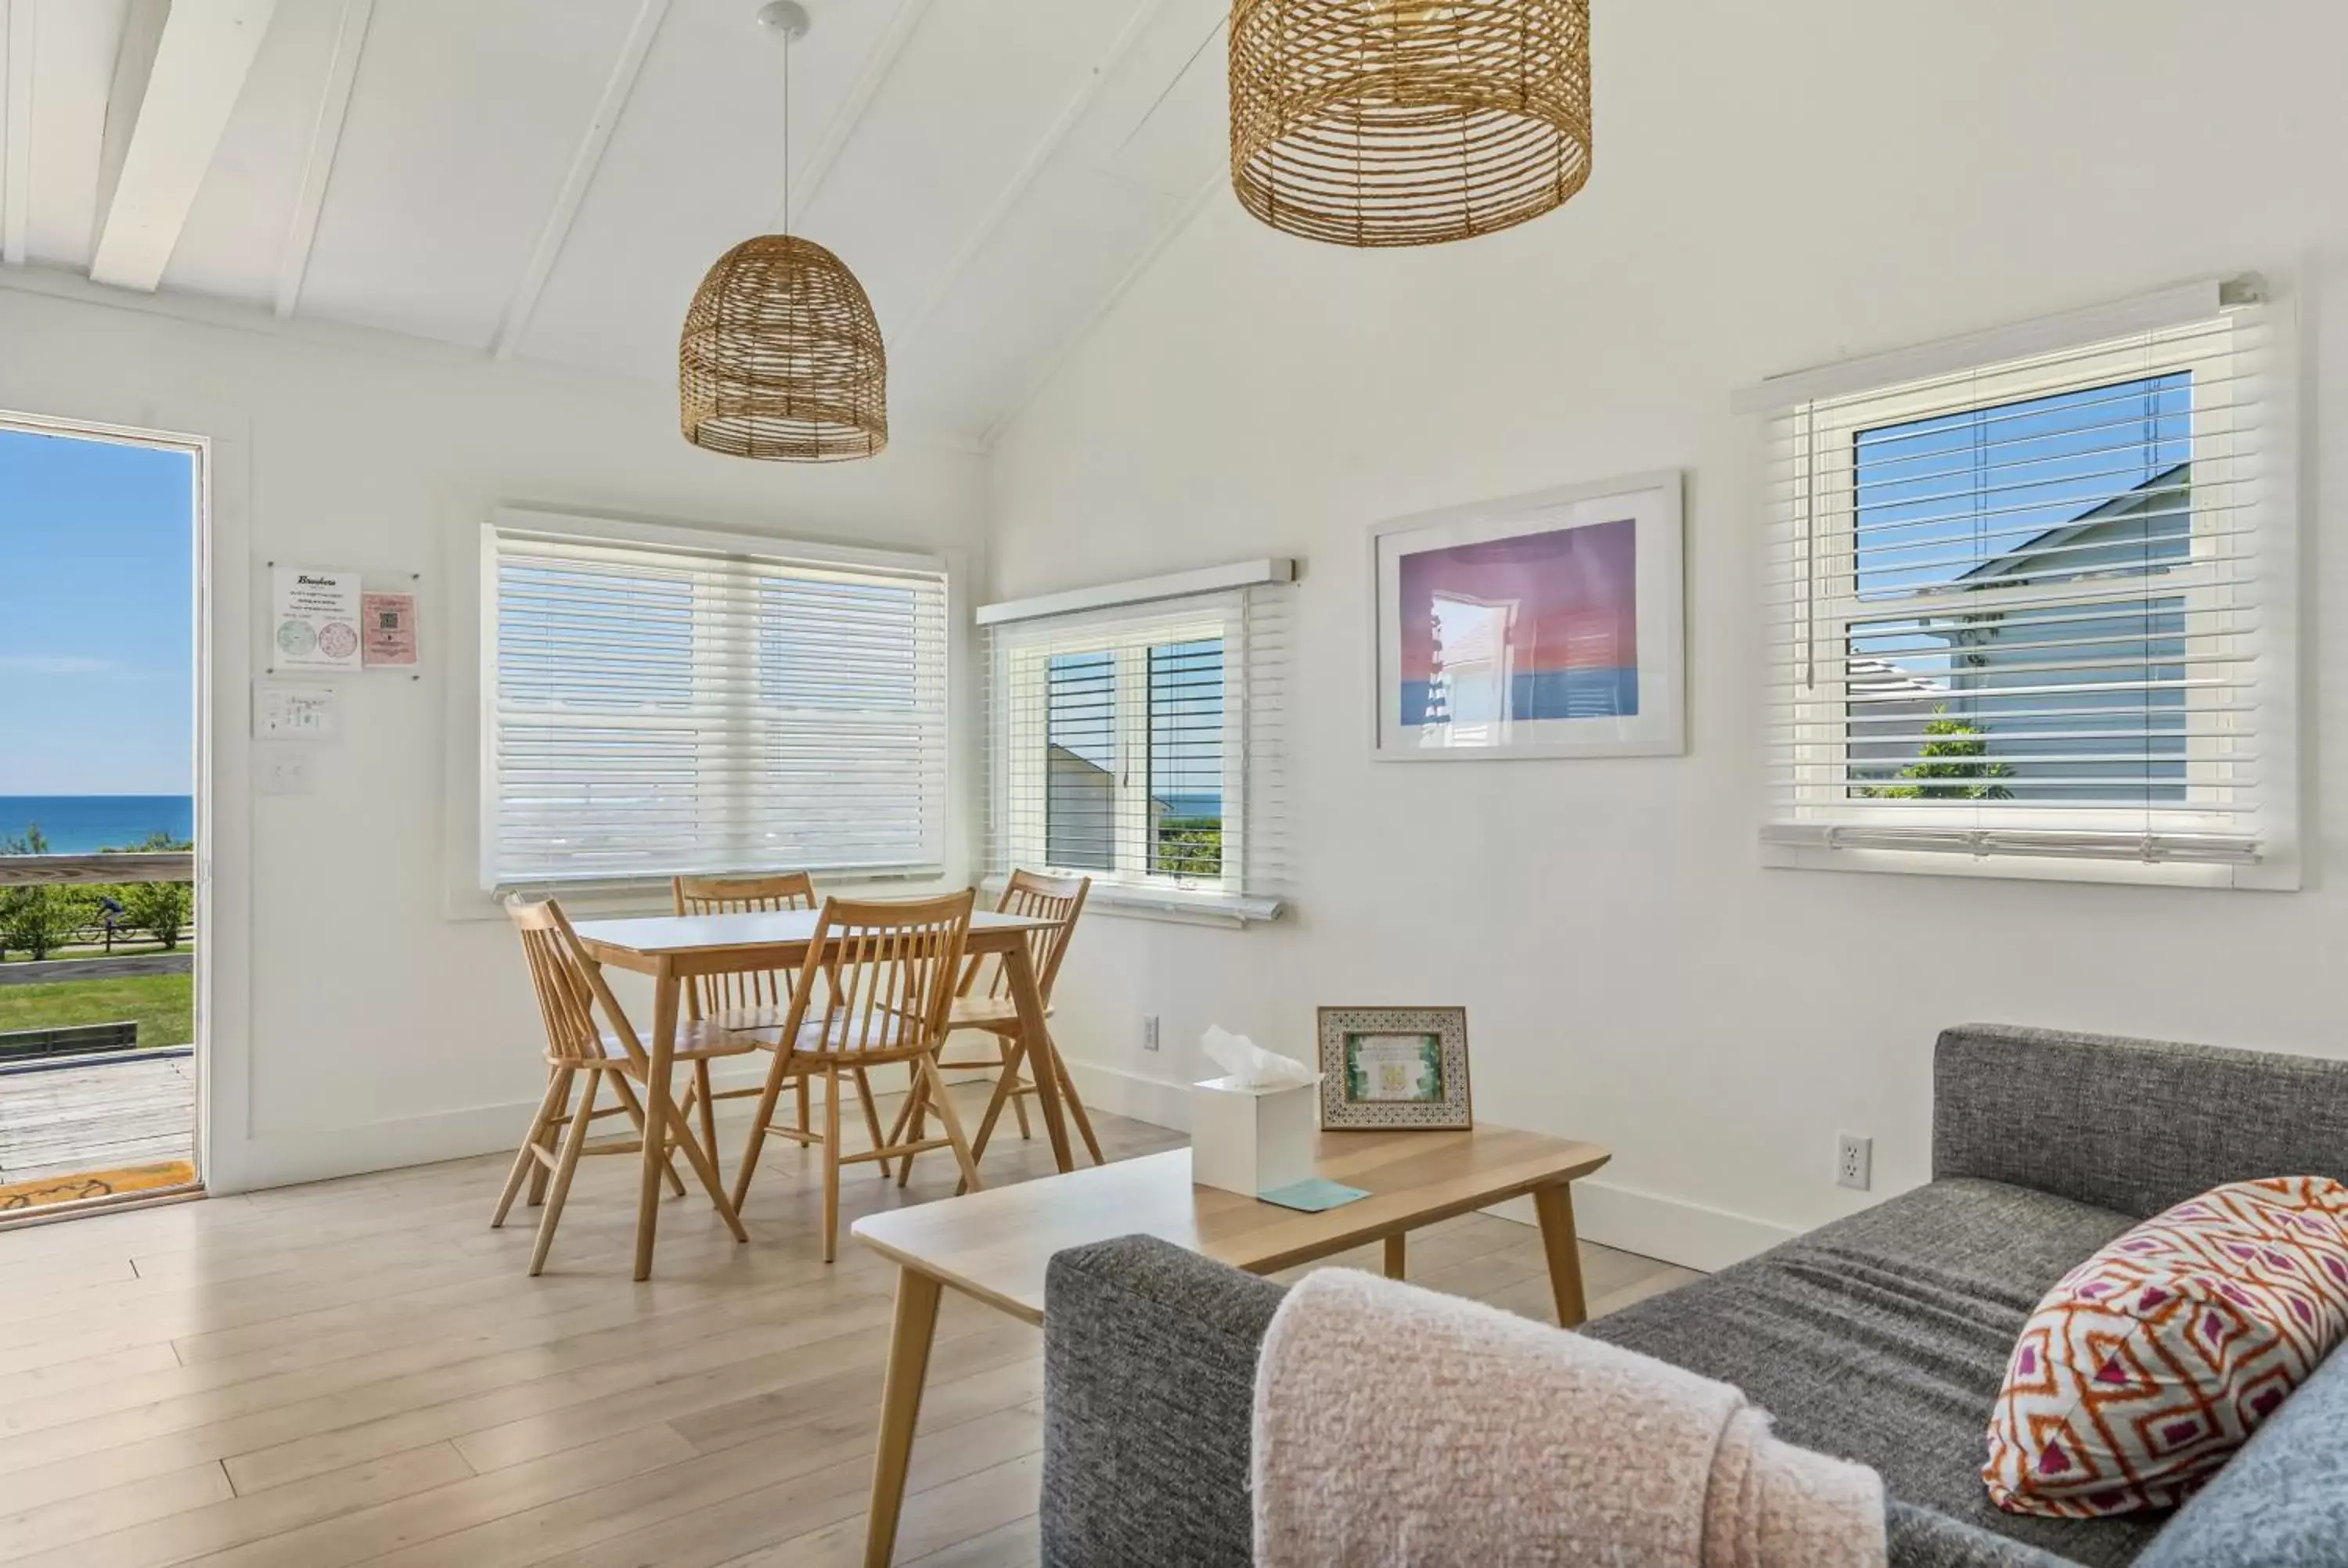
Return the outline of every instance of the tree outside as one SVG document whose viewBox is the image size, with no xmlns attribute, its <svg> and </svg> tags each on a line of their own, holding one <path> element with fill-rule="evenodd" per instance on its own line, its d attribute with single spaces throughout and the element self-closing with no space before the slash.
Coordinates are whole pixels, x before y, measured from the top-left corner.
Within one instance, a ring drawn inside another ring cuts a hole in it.
<svg viewBox="0 0 2348 1568">
<path fill-rule="evenodd" d="M 1862 788 L 1857 793 L 1873 798 L 1956 800 L 2001 800 L 2012 798 L 2011 790 L 1993 781 L 2012 777 L 2014 770 L 2005 763 L 1987 760 L 1987 744 L 1980 731 L 1965 721 L 1945 717 L 1945 708 L 1934 708 L 1935 717 L 1926 723 L 1919 760 L 1901 768 L 1895 776 L 1908 783 Z"/>
<path fill-rule="evenodd" d="M 1159 874 L 1202 879 L 1220 878 L 1222 874 L 1222 826 L 1220 817 L 1181 818 L 1170 817 L 1161 820 L 1157 828 L 1153 871 Z"/>
<path fill-rule="evenodd" d="M 86 889 L 59 886 L 12 886 L 0 891 L 0 954 L 12 948 L 24 950 L 37 961 L 72 939 L 90 920 L 96 908 L 96 900 Z M 37 826 L 31 826 L 26 835 L 0 845 L 0 853 L 17 856 L 43 855 L 49 852 L 47 842 Z"/>
</svg>

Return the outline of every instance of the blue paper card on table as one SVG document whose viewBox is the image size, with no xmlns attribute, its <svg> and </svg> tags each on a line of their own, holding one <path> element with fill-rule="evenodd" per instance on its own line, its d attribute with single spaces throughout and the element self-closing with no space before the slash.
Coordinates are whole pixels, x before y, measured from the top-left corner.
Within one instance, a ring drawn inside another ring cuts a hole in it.
<svg viewBox="0 0 2348 1568">
<path fill-rule="evenodd" d="M 1281 1206 L 1307 1213 L 1326 1211 L 1368 1196 L 1369 1192 L 1320 1178 L 1311 1178 L 1284 1186 L 1258 1193 L 1259 1200 Z"/>
</svg>

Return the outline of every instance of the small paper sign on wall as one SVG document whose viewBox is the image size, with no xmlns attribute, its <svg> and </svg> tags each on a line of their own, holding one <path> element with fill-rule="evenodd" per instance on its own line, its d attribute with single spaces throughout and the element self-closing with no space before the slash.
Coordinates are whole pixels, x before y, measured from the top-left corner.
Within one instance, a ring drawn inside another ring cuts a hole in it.
<svg viewBox="0 0 2348 1568">
<path fill-rule="evenodd" d="M 273 637 L 274 666 L 289 668 L 351 669 L 360 667 L 360 577 L 356 571 L 279 566 L 273 572 Z"/>
<path fill-rule="evenodd" d="M 362 597 L 361 638 L 365 665 L 369 668 L 386 667 L 412 668 L 418 664 L 417 598 L 414 593 L 366 593 Z"/>
</svg>

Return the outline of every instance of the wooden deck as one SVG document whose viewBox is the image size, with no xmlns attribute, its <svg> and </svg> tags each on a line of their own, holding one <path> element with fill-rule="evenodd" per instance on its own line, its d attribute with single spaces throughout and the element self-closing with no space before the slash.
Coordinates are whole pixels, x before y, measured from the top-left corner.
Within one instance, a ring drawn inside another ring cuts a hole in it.
<svg viewBox="0 0 2348 1568">
<path fill-rule="evenodd" d="M 193 1158 L 195 1064 L 191 1055 L 156 1052 L 67 1065 L 13 1065 L 0 1071 L 0 1185 Z"/>
</svg>

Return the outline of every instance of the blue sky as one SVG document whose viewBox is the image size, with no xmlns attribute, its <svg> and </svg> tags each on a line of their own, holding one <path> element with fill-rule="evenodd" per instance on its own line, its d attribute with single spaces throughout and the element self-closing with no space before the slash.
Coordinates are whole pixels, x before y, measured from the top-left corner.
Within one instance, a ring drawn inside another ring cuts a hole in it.
<svg viewBox="0 0 2348 1568">
<path fill-rule="evenodd" d="M 0 429 L 0 794 L 190 794 L 193 772 L 193 458 L 189 454 Z"/>
</svg>

